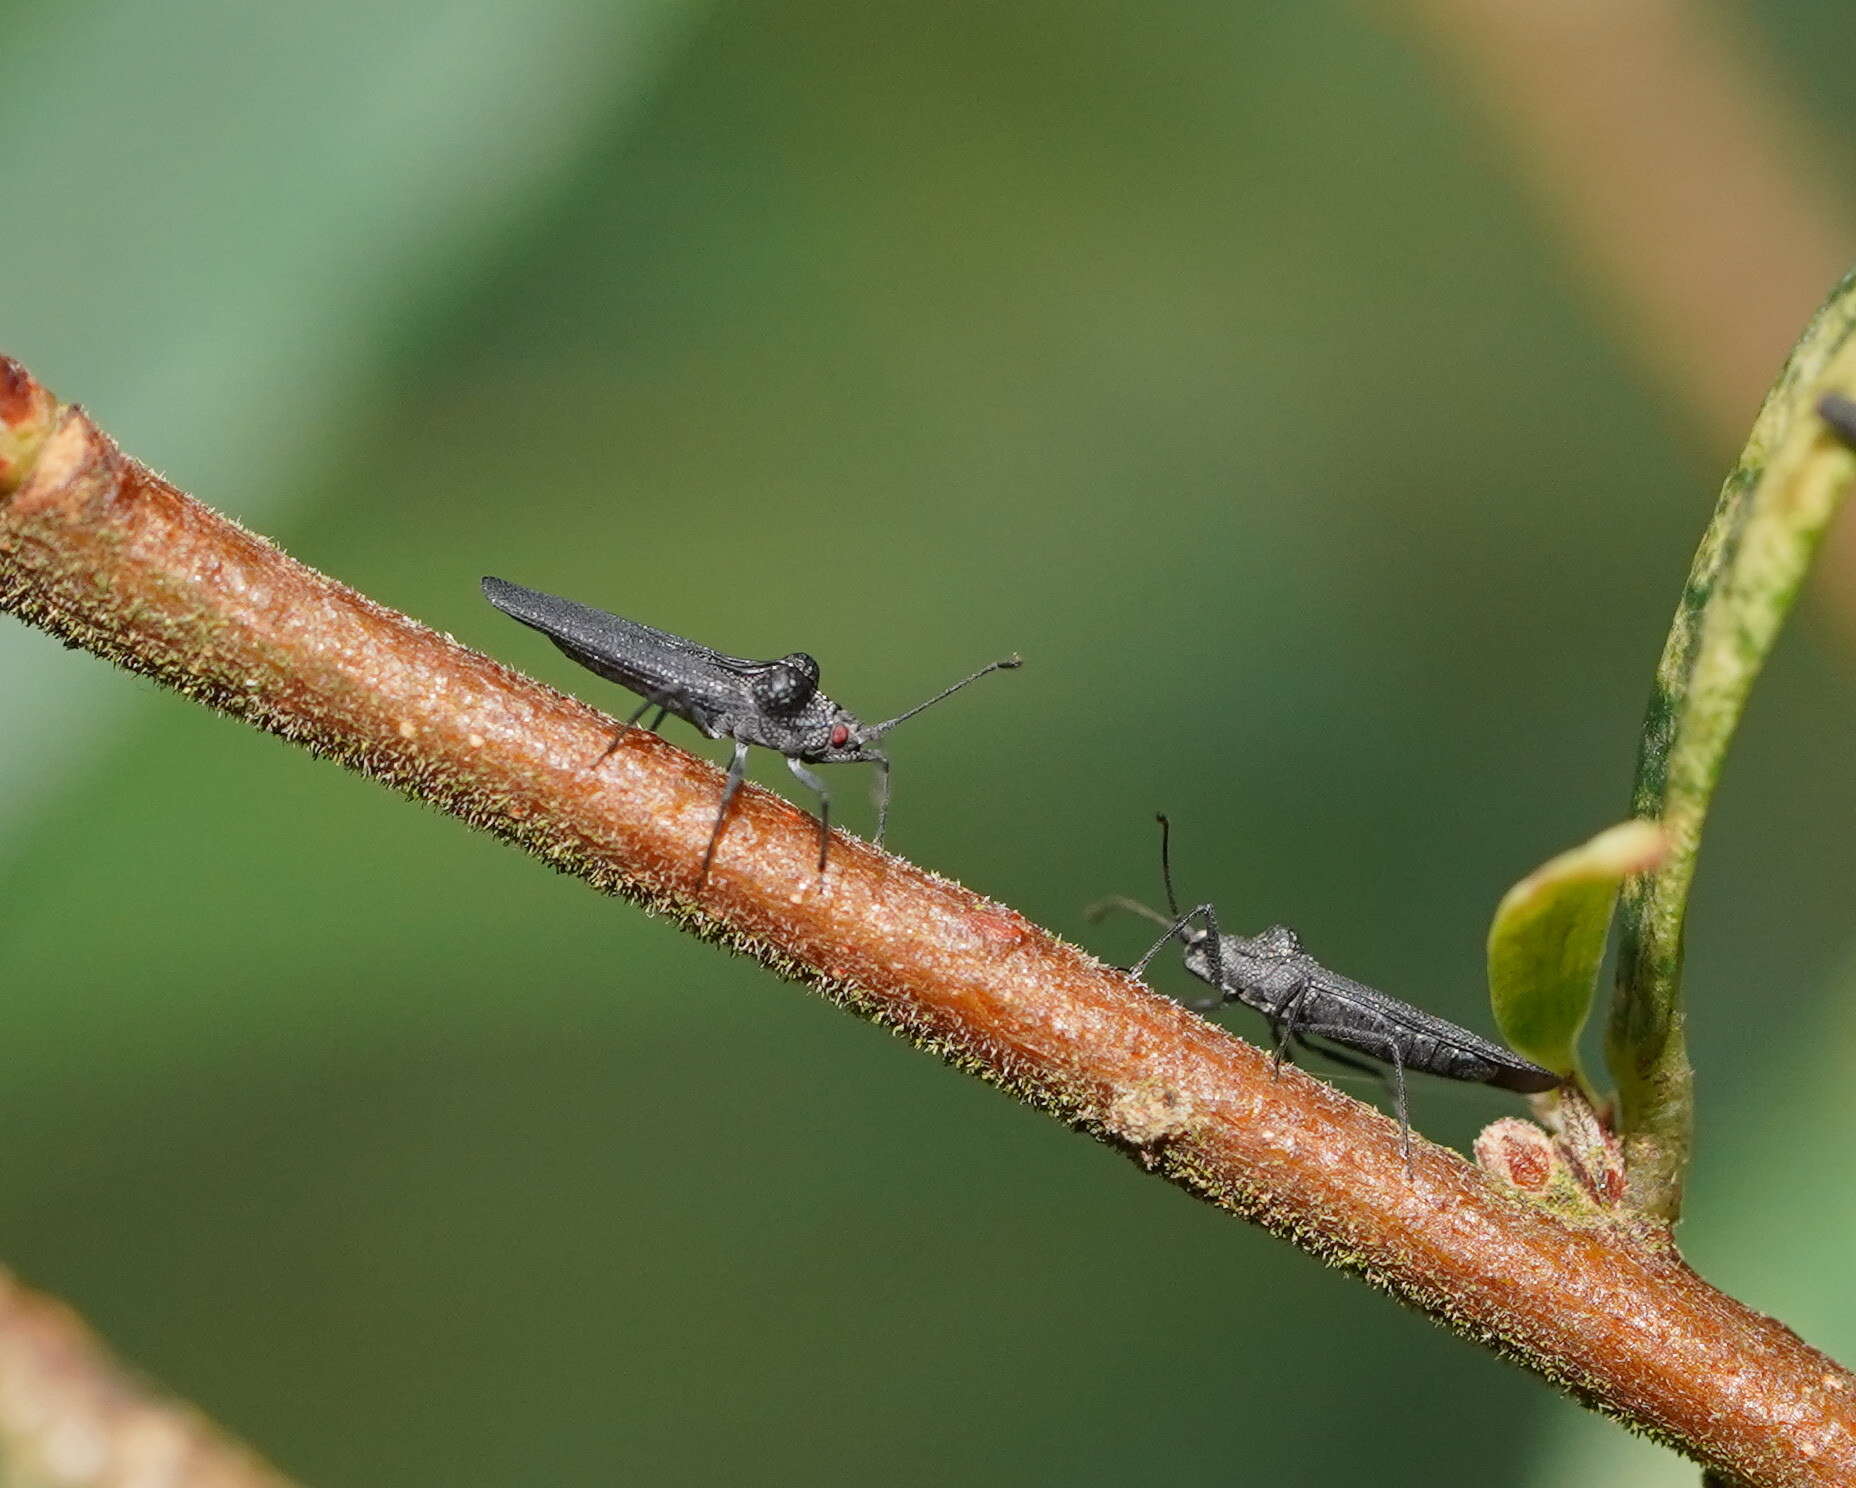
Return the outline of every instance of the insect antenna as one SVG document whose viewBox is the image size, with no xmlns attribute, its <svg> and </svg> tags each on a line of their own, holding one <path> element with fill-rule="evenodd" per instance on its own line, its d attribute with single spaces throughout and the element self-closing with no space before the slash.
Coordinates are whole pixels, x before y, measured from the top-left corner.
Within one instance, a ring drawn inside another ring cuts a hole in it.
<svg viewBox="0 0 1856 1488">
<path fill-rule="evenodd" d="M 1209 942 L 1213 969 L 1213 985 L 1219 989 L 1222 998 L 1226 992 L 1216 926 L 1210 905 L 1203 905 L 1189 913 L 1181 913 L 1172 879 L 1170 865 L 1170 823 L 1165 813 L 1155 813 L 1162 830 L 1162 859 L 1163 879 L 1171 921 L 1144 909 L 1156 922 L 1167 926 L 1167 931 L 1129 971 L 1138 979 L 1155 955 L 1176 939 L 1189 948 L 1201 940 Z M 1202 915 L 1206 918 L 1206 925 L 1196 938 L 1187 932 L 1192 921 Z"/>
<path fill-rule="evenodd" d="M 1162 869 L 1170 915 L 1164 915 L 1145 904 L 1125 896 L 1111 896 L 1087 906 L 1084 917 L 1093 923 L 1118 910 L 1135 914 L 1168 929 L 1168 935 L 1159 943 L 1162 947 L 1179 933 L 1186 918 L 1180 913 L 1171 877 L 1169 847 L 1170 824 L 1165 814 L 1156 812 L 1156 819 L 1162 826 Z M 1144 966 L 1153 953 L 1139 964 Z"/>
<path fill-rule="evenodd" d="M 1161 856 L 1164 886 L 1169 909 L 1177 921 L 1181 916 L 1170 870 L 1170 821 L 1164 813 L 1156 813 L 1156 819 L 1162 829 Z"/>
<path fill-rule="evenodd" d="M 902 722 L 912 717 L 983 676 L 1000 669 L 1013 669 L 1022 665 L 1021 659 L 1016 653 L 1008 657 L 991 663 L 923 702 L 888 720 L 865 729 L 861 736 L 863 741 L 873 740 Z"/>
</svg>

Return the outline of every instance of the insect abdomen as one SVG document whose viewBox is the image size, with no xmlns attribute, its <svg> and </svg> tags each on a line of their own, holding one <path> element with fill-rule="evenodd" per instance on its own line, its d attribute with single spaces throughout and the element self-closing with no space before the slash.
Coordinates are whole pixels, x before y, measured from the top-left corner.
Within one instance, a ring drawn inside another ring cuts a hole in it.
<svg viewBox="0 0 1856 1488">
<path fill-rule="evenodd" d="M 1566 1083 L 1562 1077 L 1545 1068 L 1509 1053 L 1505 1062 L 1497 1068 L 1495 1073 L 1485 1078 L 1485 1083 L 1522 1094 L 1539 1094 L 1555 1089 Z"/>
<path fill-rule="evenodd" d="M 1329 972 L 1307 995 L 1309 1020 L 1324 1025 L 1323 1036 L 1392 1064 L 1394 1040 L 1397 1046 L 1397 1061 L 1407 1069 L 1465 1082 L 1483 1083 L 1521 1093 L 1540 1093 L 1564 1083 L 1557 1075 L 1472 1032 L 1375 989 Z"/>
</svg>

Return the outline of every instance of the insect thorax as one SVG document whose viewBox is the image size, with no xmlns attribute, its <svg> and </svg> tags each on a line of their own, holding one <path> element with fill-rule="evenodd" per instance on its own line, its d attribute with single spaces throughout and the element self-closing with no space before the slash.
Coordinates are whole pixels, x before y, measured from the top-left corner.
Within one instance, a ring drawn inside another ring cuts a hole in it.
<svg viewBox="0 0 1856 1488">
<path fill-rule="evenodd" d="M 1282 1005 L 1306 984 L 1313 964 L 1308 956 L 1263 937 L 1222 936 L 1215 963 L 1209 937 L 1187 946 L 1183 960 L 1189 972 L 1231 997 L 1267 1013 Z"/>
<path fill-rule="evenodd" d="M 731 710 L 727 731 L 737 739 L 811 762 L 840 762 L 862 758 L 858 741 L 862 724 L 823 693 L 817 692 L 791 715 L 784 716 L 755 708 Z M 842 740 L 834 745 L 834 737 Z"/>
<path fill-rule="evenodd" d="M 754 678 L 751 688 L 756 703 L 764 710 L 777 716 L 790 718 L 806 707 L 817 693 L 820 671 L 815 659 L 804 653 L 793 653 L 764 667 Z"/>
</svg>

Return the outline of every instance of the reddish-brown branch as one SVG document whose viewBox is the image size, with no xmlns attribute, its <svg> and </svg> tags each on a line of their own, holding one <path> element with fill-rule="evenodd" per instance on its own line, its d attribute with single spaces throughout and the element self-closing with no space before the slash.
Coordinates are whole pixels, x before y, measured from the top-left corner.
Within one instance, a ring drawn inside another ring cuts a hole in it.
<svg viewBox="0 0 1856 1488">
<path fill-rule="evenodd" d="M 1261 1053 L 990 900 L 844 836 L 834 841 L 828 878 L 819 881 L 813 821 L 768 792 L 744 791 L 705 887 L 696 877 L 721 786 L 716 769 L 640 731 L 593 771 L 613 727 L 605 717 L 301 566 L 128 461 L 77 409 L 56 410 L 19 371 L 0 392 L 0 606 L 121 664 L 391 784 L 816 989 L 1134 1157 L 1146 1168 L 1372 1282 L 1697 1458 L 1760 1485 L 1847 1483 L 1856 1477 L 1856 1379 L 1782 1327 L 1706 1286 L 1658 1235 L 1566 1222 L 1506 1194 L 1455 1154 L 1420 1142 L 1408 1177 L 1396 1129 L 1385 1117 Z M 9 457 L 24 478 L 8 499 L 4 482 Z"/>
<path fill-rule="evenodd" d="M 228 1440 L 192 1408 L 156 1394 L 114 1360 L 87 1327 L 63 1305 L 30 1291 L 0 1271 L 0 1480 L 10 1484 L 58 1484 L 76 1488 L 134 1488 L 138 1485 L 185 1484 L 190 1488 L 290 1488 L 290 1482 L 241 1446 Z"/>
</svg>

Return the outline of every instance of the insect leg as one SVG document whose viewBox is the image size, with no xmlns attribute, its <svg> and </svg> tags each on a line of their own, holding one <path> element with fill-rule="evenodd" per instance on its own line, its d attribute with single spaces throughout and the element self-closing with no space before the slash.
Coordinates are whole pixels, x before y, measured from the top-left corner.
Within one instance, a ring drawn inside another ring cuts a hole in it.
<svg viewBox="0 0 1856 1488">
<path fill-rule="evenodd" d="M 1162 926 L 1171 926 L 1173 920 L 1148 906 L 1129 897 L 1116 895 L 1095 902 L 1084 910 L 1085 919 L 1092 923 L 1098 922 L 1109 913 L 1116 910 L 1132 913 Z"/>
<path fill-rule="evenodd" d="M 699 886 L 706 881 L 733 799 L 740 789 L 744 776 L 749 745 L 736 739 L 734 753 L 728 772 L 715 825 L 706 849 L 698 882 Z"/>
<path fill-rule="evenodd" d="M 658 716 L 648 728 L 654 733 L 669 711 L 669 703 L 675 700 L 674 693 L 656 693 L 646 697 L 644 702 L 633 712 L 614 734 L 606 749 L 592 766 L 596 771 L 618 749 L 632 729 L 637 726 L 640 718 L 654 706 L 659 708 Z"/>
<path fill-rule="evenodd" d="M 613 734 L 607 746 L 593 764 L 592 769 L 596 771 L 614 754 L 631 731 L 635 721 L 635 717 L 621 725 Z"/>
<path fill-rule="evenodd" d="M 1309 1036 L 1298 1037 L 1298 1043 L 1301 1048 L 1324 1059 L 1341 1068 L 1372 1076 L 1382 1083 L 1388 1096 L 1394 1093 L 1389 1072 L 1377 1064 L 1353 1057 L 1326 1043 L 1318 1044 L 1311 1042 Z"/>
<path fill-rule="evenodd" d="M 819 797 L 820 830 L 819 851 L 819 871 L 822 876 L 826 868 L 830 830 L 829 821 L 830 797 L 824 782 L 797 759 L 789 756 L 786 760 L 790 770 L 799 781 L 814 791 Z"/>
<path fill-rule="evenodd" d="M 1211 904 L 1204 904 L 1168 923 L 1167 931 L 1129 971 L 1138 980 L 1154 956 L 1196 919 L 1204 917 L 1210 930 L 1212 945 L 1212 959 L 1220 987 L 1223 983 L 1215 916 Z"/>
<path fill-rule="evenodd" d="M 1285 1040 L 1287 1046 L 1283 1057 L 1285 1063 L 1297 1063 L 1297 1053 L 1317 1057 L 1338 1068 L 1371 1077 L 1381 1084 L 1387 1096 L 1393 1095 L 1393 1085 L 1389 1071 L 1368 1059 L 1357 1058 L 1325 1041 L 1315 1042 L 1317 1035 L 1311 1032 L 1309 1025 L 1305 1025 Z M 1281 1032 L 1273 1022 L 1270 1026 L 1273 1037 Z"/>
<path fill-rule="evenodd" d="M 1283 1062 L 1298 1063 L 1298 1054 L 1316 1057 L 1337 1068 L 1372 1078 L 1380 1084 L 1388 1098 L 1394 1094 L 1394 1088 L 1390 1071 L 1380 1065 L 1361 1058 L 1356 1058 L 1327 1042 L 1316 1042 L 1305 1026 L 1290 1041 Z"/>
<path fill-rule="evenodd" d="M 1226 979 L 1223 961 L 1223 943 L 1214 908 L 1208 902 L 1193 912 L 1203 917 L 1208 937 L 1211 965 L 1218 989 L 1229 999 L 1232 995 Z"/>
<path fill-rule="evenodd" d="M 1411 1134 L 1402 1053 L 1399 1040 L 1395 1037 L 1387 1039 L 1391 1050 L 1396 1091 L 1395 1100 L 1400 1127 L 1403 1151 L 1408 1179 L 1415 1177 L 1412 1157 Z"/>
<path fill-rule="evenodd" d="M 1272 1052 L 1272 1067 L 1278 1074 L 1290 1048 L 1296 1043 L 1301 1032 L 1297 1023 L 1297 1016 L 1313 982 L 1305 976 L 1282 1002 L 1277 1013 L 1269 1018 L 1274 1044 Z"/>
<path fill-rule="evenodd" d="M 890 798 L 890 762 L 886 756 L 876 754 L 872 762 L 878 766 L 879 776 L 877 799 L 878 807 L 877 827 L 873 840 L 873 845 L 880 847 L 884 841 Z"/>
<path fill-rule="evenodd" d="M 1117 895 L 1095 902 L 1085 910 L 1085 919 L 1095 923 L 1113 911 L 1128 912 L 1167 928 L 1167 933 L 1134 968 L 1128 968 L 1131 974 L 1138 977 L 1154 954 L 1176 936 L 1178 932 L 1192 917 L 1172 918 L 1131 897 Z M 1181 999 L 1183 1006 L 1195 1011 L 1205 1012 L 1214 1010 L 1230 1000 L 1224 993 L 1220 992 L 1208 998 Z"/>
<path fill-rule="evenodd" d="M 1361 1052 L 1391 1064 L 1393 1073 L 1393 1093 L 1408 1177 L 1414 1174 L 1409 1115 L 1402 1045 L 1396 1030 L 1389 1030 L 1383 1019 L 1371 1014 L 1380 1031 L 1367 1032 L 1356 1027 L 1337 1027 L 1326 1025 L 1313 1025 L 1302 1031 L 1306 1034 L 1337 1040 Z M 1369 1043 L 1383 1044 L 1383 1054 L 1364 1046 Z"/>
</svg>

